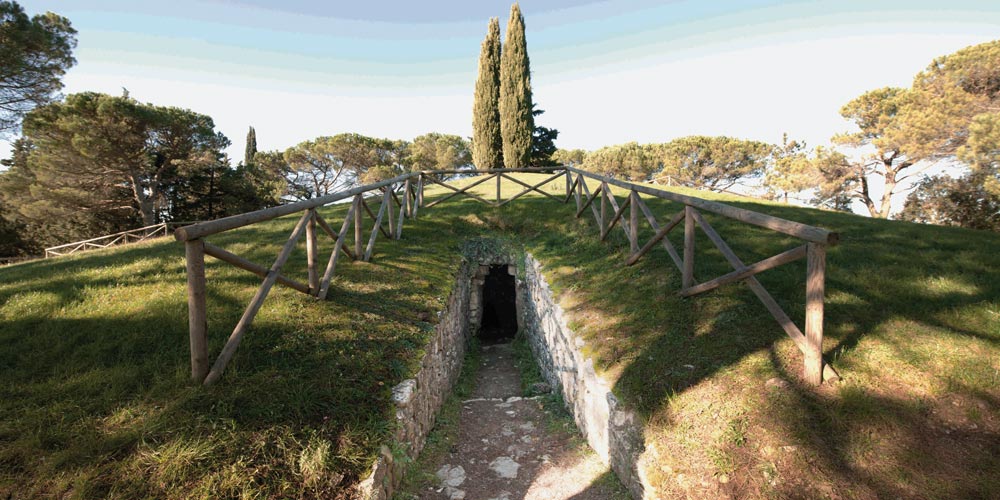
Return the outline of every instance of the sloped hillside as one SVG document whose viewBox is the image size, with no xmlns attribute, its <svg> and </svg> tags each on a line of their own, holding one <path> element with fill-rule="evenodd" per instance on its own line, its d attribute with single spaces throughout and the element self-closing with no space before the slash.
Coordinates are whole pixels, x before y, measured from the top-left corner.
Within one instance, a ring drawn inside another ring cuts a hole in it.
<svg viewBox="0 0 1000 500">
<path fill-rule="evenodd" d="M 449 291 L 461 242 L 479 235 L 499 235 L 518 240 L 545 265 L 546 276 L 598 365 L 622 399 L 649 420 L 649 472 L 663 497 L 718 498 L 992 498 L 1000 494 L 1000 238 L 993 234 L 892 222 L 715 196 L 736 205 L 841 232 L 842 244 L 829 252 L 825 351 L 845 380 L 814 389 L 799 382 L 800 354 L 754 296 L 740 284 L 686 300 L 676 296 L 681 277 L 660 249 L 633 267 L 622 266 L 629 246 L 619 230 L 600 243 L 592 220 L 573 218 L 574 208 L 539 196 L 526 196 L 498 210 L 461 198 L 421 211 L 419 221 L 406 223 L 401 241 L 379 241 L 372 263 L 351 263 L 339 268 L 329 302 L 319 302 L 293 291 L 274 289 L 220 383 L 208 389 L 189 385 L 183 246 L 168 240 L 0 269 L 0 496 L 77 498 L 349 496 L 351 485 L 367 470 L 392 424 L 389 388 L 410 374 Z M 256 277 L 209 259 L 210 352 L 217 353 L 260 281 Z M 296 221 L 286 218 L 220 235 L 210 241 L 262 264 L 271 261 Z M 705 215 L 745 262 L 767 257 L 794 245 L 792 238 Z M 800 262 L 763 273 L 760 280 L 800 325 L 804 306 L 804 264 Z M 728 272 L 728 264 L 703 235 L 699 235 L 695 275 L 704 280 Z M 290 259 L 289 275 L 305 276 L 303 247 Z M 648 204 L 663 220 L 681 208 L 658 200 Z M 332 207 L 323 214 L 332 223 L 343 216 L 344 207 Z M 428 201 L 444 191 L 427 189 Z"/>
</svg>

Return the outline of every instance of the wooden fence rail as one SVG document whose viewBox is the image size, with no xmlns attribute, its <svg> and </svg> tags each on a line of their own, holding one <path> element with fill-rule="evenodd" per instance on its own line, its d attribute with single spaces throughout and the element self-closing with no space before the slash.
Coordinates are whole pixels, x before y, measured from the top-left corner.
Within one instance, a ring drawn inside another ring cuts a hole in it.
<svg viewBox="0 0 1000 500">
<path fill-rule="evenodd" d="M 839 377 L 836 371 L 822 360 L 823 316 L 826 248 L 837 244 L 840 235 L 827 230 L 724 204 L 610 178 L 566 166 L 567 175 L 575 175 L 576 179 L 567 185 L 568 192 L 575 185 L 576 217 L 580 216 L 590 207 L 603 240 L 616 224 L 621 226 L 630 245 L 630 254 L 624 264 L 632 266 L 658 244 L 662 245 L 681 272 L 682 288 L 678 293 L 684 297 L 694 296 L 734 282 L 745 281 L 750 288 L 804 355 L 804 377 L 811 385 Z M 799 238 L 804 244 L 746 266 L 713 227 L 701 215 L 702 210 Z M 805 332 L 799 329 L 754 275 L 797 260 L 807 258 Z M 694 276 L 695 236 L 697 227 L 704 233 L 734 269 L 730 273 L 699 283 Z M 641 198 L 641 194 L 681 203 L 685 208 L 672 216 L 665 225 L 660 226 L 651 210 Z M 665 236 L 684 221 L 682 257 Z M 655 233 L 645 244 L 639 241 L 637 227 L 640 223 L 640 211 Z M 609 189 L 609 184 L 628 190 L 628 195 L 620 205 Z M 587 185 L 587 179 L 600 183 L 591 194 Z M 593 203 L 600 197 L 600 210 Z M 629 208 L 628 222 L 622 217 Z"/>
<path fill-rule="evenodd" d="M 169 223 L 165 222 L 103 236 L 47 248 L 44 249 L 44 257 L 47 258 L 72 254 L 83 251 L 104 248 L 143 241 L 151 238 L 167 236 L 171 228 L 175 227 L 182 223 Z"/>
<path fill-rule="evenodd" d="M 745 281 L 804 354 L 804 378 L 815 385 L 838 375 L 822 358 L 823 303 L 826 247 L 837 244 L 838 235 L 827 230 L 720 203 L 609 178 L 570 167 L 453 171 L 415 172 L 317 198 L 178 228 L 174 236 L 186 246 L 192 379 L 210 385 L 220 377 L 274 284 L 279 284 L 325 300 L 341 254 L 355 260 L 370 261 L 378 235 L 399 241 L 405 220 L 415 218 L 421 207 L 428 208 L 461 196 L 498 208 L 534 191 L 563 204 L 575 199 L 577 218 L 590 209 L 599 228 L 602 242 L 616 225 L 622 227 L 631 249 L 625 265 L 633 265 L 658 245 L 662 246 L 682 273 L 681 297 L 693 296 L 730 283 Z M 264 278 L 215 362 L 210 367 L 207 349 L 206 284 L 204 260 L 206 254 Z M 203 240 L 217 233 L 296 213 L 303 214 L 270 267 L 261 266 Z M 802 239 L 805 244 L 746 266 L 699 212 L 706 211 Z M 807 258 L 805 334 L 801 332 L 756 278 L 756 274 L 802 258 Z M 699 284 L 694 275 L 695 229 L 700 227 L 735 270 Z M 304 233 L 306 241 L 307 277 L 305 284 L 281 273 L 284 266 Z M 662 226 L 640 195 L 645 195 L 681 203 L 685 207 Z M 338 232 L 334 230 L 315 209 L 346 199 L 352 200 Z M 332 240 L 332 249 L 323 273 L 319 273 L 319 241 L 317 227 Z M 461 189 L 440 179 L 453 174 L 483 176 Z M 425 203 L 424 188 L 427 183 L 443 186 L 452 192 Z M 666 236 L 683 222 L 684 229 L 683 257 Z M 492 180 L 496 181 L 496 196 L 491 200 L 469 190 Z M 549 173 L 544 179 L 532 185 L 508 174 L 518 172 Z M 563 177 L 566 194 L 557 196 L 540 188 Z M 506 200 L 502 199 L 501 181 L 505 180 L 524 188 Z M 643 218 L 655 233 L 650 240 L 640 243 L 638 230 Z M 628 190 L 628 196 L 619 204 L 609 185 Z M 374 224 L 367 238 L 363 234 L 366 214 Z M 592 193 L 586 180 L 599 183 Z M 379 199 L 377 211 L 369 204 Z"/>
</svg>

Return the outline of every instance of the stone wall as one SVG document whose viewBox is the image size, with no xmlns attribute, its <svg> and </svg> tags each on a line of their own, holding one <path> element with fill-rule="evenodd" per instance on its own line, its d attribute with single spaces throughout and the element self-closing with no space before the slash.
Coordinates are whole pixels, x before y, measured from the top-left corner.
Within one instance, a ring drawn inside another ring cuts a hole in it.
<svg viewBox="0 0 1000 500">
<path fill-rule="evenodd" d="M 592 361 L 582 355 L 583 341 L 569 329 L 564 316 L 541 272 L 541 265 L 529 254 L 519 255 L 509 251 L 487 249 L 466 256 L 456 275 L 456 282 L 444 310 L 439 313 L 439 320 L 415 378 L 405 380 L 393 388 L 393 402 L 396 407 L 397 428 L 391 445 L 384 445 L 371 473 L 359 486 L 361 497 L 371 500 L 387 500 L 398 486 L 408 463 L 417 458 L 441 406 L 450 393 L 460 373 L 469 341 L 481 319 L 483 278 L 491 265 L 510 265 L 509 273 L 516 276 L 518 327 L 526 336 L 543 375 L 554 390 L 559 391 L 581 432 L 595 451 L 611 468 L 635 499 L 654 498 L 642 471 L 640 459 L 644 450 L 643 421 L 622 405 L 612 393 L 609 384 L 596 374 Z"/>
<path fill-rule="evenodd" d="M 371 473 L 359 486 L 362 498 L 373 500 L 387 500 L 399 485 L 407 464 L 418 456 L 424 445 L 427 436 L 443 403 L 450 393 L 460 374 L 469 338 L 474 333 L 469 322 L 472 274 L 479 268 L 463 262 L 456 276 L 456 284 L 451 293 L 444 311 L 439 312 L 439 321 L 435 328 L 435 334 L 428 344 L 418 372 L 414 378 L 405 380 L 393 388 L 393 402 L 396 407 L 397 428 L 393 437 L 392 447 L 384 445 Z"/>
<path fill-rule="evenodd" d="M 557 303 L 541 272 L 541 265 L 529 254 L 524 257 L 524 274 L 518 281 L 519 320 L 543 375 L 554 389 L 560 392 L 578 427 L 592 448 L 612 469 L 635 499 L 650 498 L 655 496 L 645 479 L 640 461 L 644 448 L 643 422 L 637 415 L 623 406 L 612 393 L 609 384 L 595 373 L 592 360 L 583 356 L 582 349 L 584 343 L 567 325 L 563 311 Z"/>
</svg>

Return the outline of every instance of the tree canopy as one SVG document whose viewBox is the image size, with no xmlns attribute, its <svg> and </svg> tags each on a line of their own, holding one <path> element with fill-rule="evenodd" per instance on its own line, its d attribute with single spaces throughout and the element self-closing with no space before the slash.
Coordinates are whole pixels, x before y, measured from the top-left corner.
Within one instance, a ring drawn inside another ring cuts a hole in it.
<svg viewBox="0 0 1000 500">
<path fill-rule="evenodd" d="M 690 136 L 659 144 L 641 144 L 634 142 L 601 148 L 585 155 L 582 168 L 606 175 L 636 181 L 648 181 L 672 185 L 680 185 L 716 191 L 724 191 L 745 180 L 762 175 L 772 155 L 773 146 L 762 142 L 719 136 Z M 558 157 L 572 159 L 581 153 L 566 152 Z"/>
<path fill-rule="evenodd" d="M 501 55 L 499 108 L 504 164 L 505 168 L 519 168 L 529 166 L 531 161 L 531 150 L 534 130 L 533 107 L 530 72 L 530 63 L 527 51 L 524 20 L 518 4 L 514 3 L 511 8 Z"/>
<path fill-rule="evenodd" d="M 252 164 L 257 151 L 256 133 L 254 127 L 250 126 L 247 135 L 245 143 L 244 164 Z"/>
<path fill-rule="evenodd" d="M 934 176 L 921 181 L 915 190 L 909 194 L 899 218 L 907 221 L 966 227 L 976 229 L 1000 231 L 1000 196 L 987 190 L 982 181 L 975 176 L 966 176 L 958 178 L 952 178 L 945 176 Z"/>
<path fill-rule="evenodd" d="M 872 217 L 889 217 L 901 183 L 913 180 L 936 161 L 957 159 L 968 164 L 972 176 L 990 192 L 1000 193 L 1000 44 L 1000 40 L 970 47 L 936 59 L 924 70 L 917 74 L 910 88 L 885 87 L 866 92 L 844 105 L 840 114 L 857 126 L 854 131 L 833 136 L 832 147 L 817 147 L 811 156 L 800 150 L 775 164 L 775 169 L 767 175 L 771 192 L 813 191 L 815 204 L 844 208 L 853 200 L 861 202 Z M 921 207 L 931 207 L 929 203 L 917 203 L 917 199 L 926 199 L 946 185 L 950 193 L 972 187 L 972 182 L 946 182 L 938 178 L 921 184 L 916 198 L 910 199 L 908 216 L 912 219 Z M 964 197 L 952 196 L 953 200 L 973 200 L 977 194 L 968 191 Z M 874 197 L 876 184 L 881 184 L 881 198 Z"/>
<path fill-rule="evenodd" d="M 84 214 L 100 214 L 98 218 L 109 218 L 119 224 L 132 220 L 148 225 L 177 216 L 179 207 L 192 205 L 192 198 L 205 197 L 205 202 L 211 204 L 218 185 L 216 181 L 226 161 L 221 151 L 230 143 L 221 133 L 215 132 L 212 118 L 188 110 L 140 103 L 128 97 L 118 97 L 95 93 L 82 93 L 68 96 L 65 101 L 48 104 L 29 112 L 24 121 L 24 138 L 32 147 L 25 163 L 1 184 L 6 196 L 22 197 L 17 209 L 27 219 L 72 219 Z M 18 184 L 25 190 L 14 194 Z"/>
<path fill-rule="evenodd" d="M 534 127 L 530 155 L 530 166 L 554 166 L 560 164 L 553 159 L 553 156 L 557 150 L 555 142 L 558 138 L 559 132 L 557 129 L 549 128 L 537 125 L 537 121 Z M 536 117 L 544 114 L 544 110 L 540 109 L 534 108 L 532 114 Z"/>
<path fill-rule="evenodd" d="M 742 181 L 762 175 L 772 154 L 773 146 L 763 142 L 719 136 L 690 136 L 673 140 L 660 148 L 659 162 L 663 168 L 654 176 L 657 182 L 664 182 L 714 191 L 726 191 Z"/>
<path fill-rule="evenodd" d="M 499 103 L 500 95 L 500 75 L 501 45 L 498 18 L 490 18 L 487 35 L 482 43 L 474 97 L 472 154 L 473 162 L 478 169 L 494 169 L 503 167 L 503 142 L 501 131 Z"/>
<path fill-rule="evenodd" d="M 49 103 L 62 88 L 61 76 L 76 62 L 72 54 L 76 44 L 76 33 L 68 19 L 50 12 L 29 17 L 17 2 L 0 0 L 0 137 L 15 130 L 26 113 L 35 107 Z"/>
<path fill-rule="evenodd" d="M 609 176 L 635 181 L 642 181 L 649 180 L 652 173 L 657 171 L 663 166 L 657 162 L 660 145 L 652 144 L 639 145 L 636 141 L 624 144 L 604 147 L 587 154 L 583 161 L 582 168 Z"/>
<path fill-rule="evenodd" d="M 409 171 L 426 170 L 456 170 L 468 166 L 472 160 L 472 155 L 468 142 L 459 136 L 437 133 L 430 133 L 416 137 L 406 148 L 405 166 Z"/>
</svg>

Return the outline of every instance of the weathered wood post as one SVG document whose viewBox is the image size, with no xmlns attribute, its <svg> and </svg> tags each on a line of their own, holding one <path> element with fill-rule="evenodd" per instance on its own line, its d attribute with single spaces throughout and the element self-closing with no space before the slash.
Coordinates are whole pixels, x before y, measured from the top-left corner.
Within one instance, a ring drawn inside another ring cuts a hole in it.
<svg viewBox="0 0 1000 500">
<path fill-rule="evenodd" d="M 584 199 L 583 194 L 583 183 L 585 182 L 582 174 L 578 174 L 577 182 L 575 199 L 576 203 L 576 208 L 579 213 L 582 201 Z"/>
<path fill-rule="evenodd" d="M 417 185 L 412 188 L 412 201 L 410 205 L 410 218 L 416 219 L 418 213 L 418 209 L 420 205 L 419 201 L 419 197 L 420 185 L 422 181 L 422 177 L 418 176 Z"/>
<path fill-rule="evenodd" d="M 389 222 L 389 234 L 391 239 L 396 239 L 396 221 L 392 204 L 394 199 L 392 195 L 392 190 L 395 188 L 391 185 L 385 187 L 384 198 L 384 202 L 388 203 L 387 207 L 387 215 Z"/>
<path fill-rule="evenodd" d="M 495 173 L 496 179 L 496 203 L 499 204 L 501 200 L 501 177 L 500 173 Z"/>
<path fill-rule="evenodd" d="M 638 235 L 639 213 L 640 207 L 639 194 L 633 190 L 630 193 L 630 207 L 629 228 L 630 252 L 633 254 L 637 253 L 639 249 Z"/>
<path fill-rule="evenodd" d="M 355 259 L 361 259 L 363 255 L 363 223 L 362 200 L 362 194 L 356 194 L 354 200 L 354 247 Z"/>
<path fill-rule="evenodd" d="M 308 270 L 308 278 L 309 294 L 314 295 L 318 294 L 319 284 L 319 276 L 316 264 L 317 260 L 316 215 L 315 209 L 309 209 L 310 217 L 306 227 L 307 266 Z"/>
<path fill-rule="evenodd" d="M 572 183 L 571 174 L 568 170 L 564 170 L 565 183 L 566 187 L 565 199 L 567 203 L 572 195 Z"/>
<path fill-rule="evenodd" d="M 683 260 L 684 266 L 682 272 L 682 289 L 688 288 L 694 285 L 694 256 L 695 234 L 695 227 L 694 208 L 689 205 L 685 205 L 685 218 L 684 237 Z"/>
<path fill-rule="evenodd" d="M 396 228 L 395 239 L 399 240 L 401 236 L 404 219 L 407 213 L 407 208 L 409 201 L 409 197 L 405 193 L 408 193 L 410 189 L 410 179 L 408 178 L 404 181 L 404 195 L 401 199 L 401 204 L 398 221 Z"/>
<path fill-rule="evenodd" d="M 600 187 L 601 191 L 600 222 L 600 230 L 601 240 L 603 240 L 607 230 L 607 202 L 608 188 L 606 182 L 603 181 Z"/>
<path fill-rule="evenodd" d="M 201 383 L 209 372 L 207 345 L 206 288 L 204 249 L 204 241 L 197 239 L 185 242 L 187 285 L 189 313 L 189 324 L 191 371 L 191 377 L 194 382 Z"/>
<path fill-rule="evenodd" d="M 420 173 L 418 178 L 417 197 L 417 207 L 423 207 L 424 203 L 424 174 Z"/>
<path fill-rule="evenodd" d="M 808 350 L 805 354 L 804 367 L 804 378 L 809 384 L 818 385 L 823 382 L 823 368 L 822 351 L 823 329 L 825 282 L 826 248 L 823 244 L 810 242 L 807 246 L 806 314 L 805 323 L 805 334 Z"/>
</svg>

